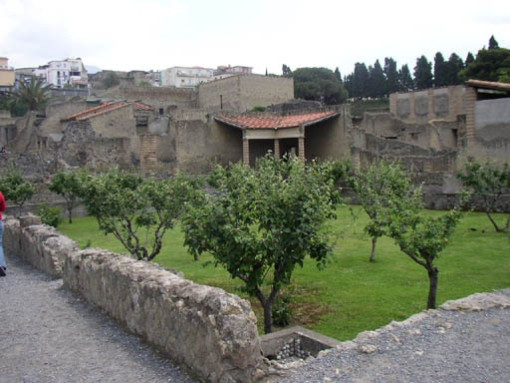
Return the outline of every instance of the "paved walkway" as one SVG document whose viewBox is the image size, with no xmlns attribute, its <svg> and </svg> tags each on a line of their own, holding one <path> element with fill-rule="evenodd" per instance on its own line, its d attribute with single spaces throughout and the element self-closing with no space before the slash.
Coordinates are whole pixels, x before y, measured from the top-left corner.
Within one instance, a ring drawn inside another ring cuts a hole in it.
<svg viewBox="0 0 510 383">
<path fill-rule="evenodd" d="M 120 382 L 124 383 L 137 382 L 195 382 L 188 375 L 165 358 L 160 357 L 136 337 L 125 333 L 117 323 L 63 287 L 62 280 L 54 280 L 14 257 L 7 256 L 8 269 L 6 278 L 0 278 L 0 383 L 31 383 Z"/>
</svg>

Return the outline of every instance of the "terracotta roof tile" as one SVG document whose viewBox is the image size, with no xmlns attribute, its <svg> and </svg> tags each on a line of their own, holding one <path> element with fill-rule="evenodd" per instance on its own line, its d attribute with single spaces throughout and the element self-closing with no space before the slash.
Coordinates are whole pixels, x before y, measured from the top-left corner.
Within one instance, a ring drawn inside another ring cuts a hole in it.
<svg viewBox="0 0 510 383">
<path fill-rule="evenodd" d="M 98 106 L 84 110 L 80 112 L 73 114 L 62 119 L 63 122 L 68 121 L 79 121 L 86 120 L 90 118 L 110 112 L 124 107 L 131 105 L 137 110 L 143 110 L 147 111 L 153 109 L 150 106 L 142 103 L 136 103 L 124 102 L 106 102 Z"/>
<path fill-rule="evenodd" d="M 332 111 L 322 111 L 303 114 L 289 115 L 285 116 L 264 114 L 265 115 L 243 114 L 235 116 L 226 116 L 220 115 L 214 118 L 218 121 L 243 129 L 278 129 L 296 127 L 303 125 L 307 126 L 338 115 L 338 112 Z"/>
</svg>

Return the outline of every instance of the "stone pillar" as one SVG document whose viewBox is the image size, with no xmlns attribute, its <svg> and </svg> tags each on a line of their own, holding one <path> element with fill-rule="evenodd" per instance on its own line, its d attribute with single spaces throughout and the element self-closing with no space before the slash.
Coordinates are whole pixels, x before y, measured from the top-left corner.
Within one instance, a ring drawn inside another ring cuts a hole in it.
<svg viewBox="0 0 510 383">
<path fill-rule="evenodd" d="M 249 166 L 250 161 L 249 148 L 249 141 L 246 137 L 243 137 L 243 163 L 248 166 Z M 244 134 L 242 135 L 244 136 Z"/>
<path fill-rule="evenodd" d="M 280 146 L 279 139 L 274 139 L 274 155 L 276 159 L 280 158 Z"/>
<path fill-rule="evenodd" d="M 476 88 L 469 86 L 466 89 L 465 99 L 466 101 L 466 143 L 468 148 L 473 146 L 475 137 L 475 106 L 477 98 L 477 93 Z"/>
<path fill-rule="evenodd" d="M 301 160 L 305 161 L 305 138 L 303 137 L 299 137 L 298 140 L 298 156 Z"/>
</svg>

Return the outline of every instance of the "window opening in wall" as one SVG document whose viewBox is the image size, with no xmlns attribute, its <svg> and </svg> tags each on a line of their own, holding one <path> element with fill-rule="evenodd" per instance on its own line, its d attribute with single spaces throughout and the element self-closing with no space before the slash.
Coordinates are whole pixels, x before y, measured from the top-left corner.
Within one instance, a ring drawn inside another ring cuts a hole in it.
<svg viewBox="0 0 510 383">
<path fill-rule="evenodd" d="M 164 113 L 164 109 L 163 108 L 159 108 L 159 115 L 163 115 Z"/>
</svg>

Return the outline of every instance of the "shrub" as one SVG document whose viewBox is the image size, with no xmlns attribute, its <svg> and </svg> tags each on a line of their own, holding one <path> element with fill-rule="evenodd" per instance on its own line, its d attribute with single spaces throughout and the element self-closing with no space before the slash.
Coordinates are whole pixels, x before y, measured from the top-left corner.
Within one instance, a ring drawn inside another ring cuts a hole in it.
<svg viewBox="0 0 510 383">
<path fill-rule="evenodd" d="M 48 205 L 44 203 L 39 206 L 37 210 L 37 213 L 41 218 L 42 223 L 52 226 L 56 228 L 60 224 L 62 220 L 61 215 L 61 209 L 55 206 L 53 207 Z"/>
</svg>

